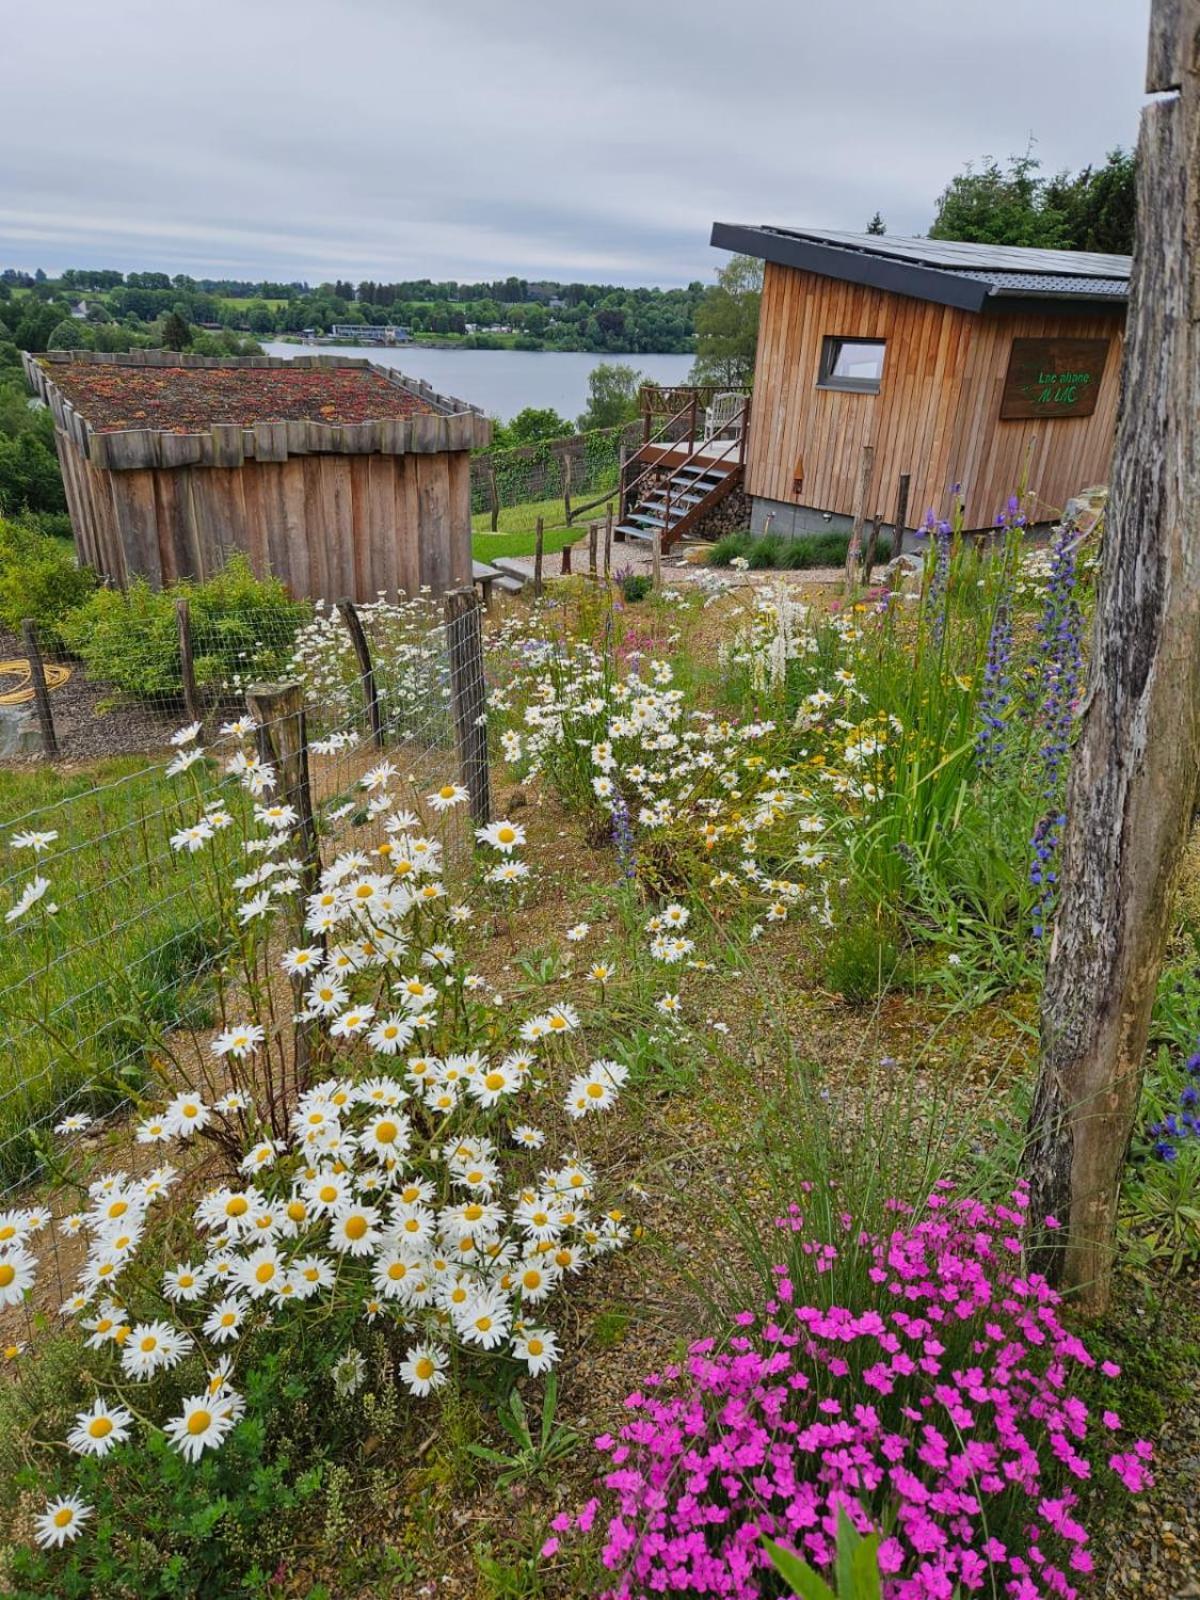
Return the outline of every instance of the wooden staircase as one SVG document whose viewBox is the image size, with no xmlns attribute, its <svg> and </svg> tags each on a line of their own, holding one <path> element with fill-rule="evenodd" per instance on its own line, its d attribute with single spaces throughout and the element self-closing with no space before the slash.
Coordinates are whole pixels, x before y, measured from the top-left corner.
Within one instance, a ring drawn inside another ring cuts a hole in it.
<svg viewBox="0 0 1200 1600">
<path fill-rule="evenodd" d="M 643 469 L 623 488 L 620 520 L 614 531 L 617 539 L 658 540 L 662 554 L 695 529 L 715 506 L 742 483 L 749 408 L 748 397 L 741 411 L 731 421 L 731 436 L 645 447 L 632 459 L 631 466 Z"/>
</svg>

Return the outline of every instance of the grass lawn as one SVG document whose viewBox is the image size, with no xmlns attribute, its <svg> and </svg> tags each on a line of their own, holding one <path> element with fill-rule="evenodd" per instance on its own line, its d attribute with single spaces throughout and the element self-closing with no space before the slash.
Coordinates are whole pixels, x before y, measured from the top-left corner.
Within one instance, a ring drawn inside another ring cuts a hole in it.
<svg viewBox="0 0 1200 1600">
<path fill-rule="evenodd" d="M 37 872 L 51 881 L 45 900 L 60 907 L 53 919 L 34 910 L 3 938 L 0 971 L 0 1191 L 31 1169 L 35 1154 L 29 1131 L 40 1132 L 57 1108 L 101 1110 L 118 1102 L 141 1077 L 146 1042 L 156 1029 L 195 1012 L 201 1004 L 196 975 L 211 955 L 212 935 L 201 885 L 204 859 L 171 850 L 169 838 L 197 809 L 184 780 L 164 780 L 160 766 L 147 768 L 144 756 L 111 759 L 68 774 L 45 768 L 0 770 L 0 911 L 6 911 Z M 26 829 L 57 830 L 59 836 L 37 860 L 30 849 L 12 849 L 11 836 Z"/>
<path fill-rule="evenodd" d="M 498 530 L 492 534 L 490 513 L 485 512 L 472 516 L 473 555 L 476 560 L 487 561 L 499 557 L 532 556 L 535 550 L 536 522 L 540 515 L 544 521 L 544 549 L 547 554 L 558 553 L 566 544 L 582 541 L 586 548 L 589 521 L 603 518 L 603 506 L 566 527 L 561 497 L 501 509 Z"/>
</svg>

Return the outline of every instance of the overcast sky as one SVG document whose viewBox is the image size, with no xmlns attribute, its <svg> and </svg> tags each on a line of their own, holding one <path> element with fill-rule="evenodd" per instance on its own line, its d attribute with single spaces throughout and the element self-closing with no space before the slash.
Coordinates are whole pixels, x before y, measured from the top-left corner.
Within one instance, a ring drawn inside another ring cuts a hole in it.
<svg viewBox="0 0 1200 1600">
<path fill-rule="evenodd" d="M 1145 59 L 1146 0 L 509 0 L 247 0 L 234 8 L 166 0 L 62 0 L 18 7 L 9 0 L 0 113 L 0 265 L 107 266 L 283 280 L 529 277 L 672 284 L 708 277 L 723 258 L 707 245 L 712 220 L 863 228 L 878 207 L 893 234 L 925 231 L 939 190 L 966 161 L 1023 150 L 1031 135 L 1046 169 L 1075 168 L 1135 139 Z"/>
</svg>

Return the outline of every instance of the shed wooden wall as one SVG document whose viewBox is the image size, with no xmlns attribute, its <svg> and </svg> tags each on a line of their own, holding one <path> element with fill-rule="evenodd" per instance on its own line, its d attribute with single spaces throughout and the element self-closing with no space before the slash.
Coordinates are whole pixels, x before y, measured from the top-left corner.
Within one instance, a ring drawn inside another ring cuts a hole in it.
<svg viewBox="0 0 1200 1600">
<path fill-rule="evenodd" d="M 469 452 L 291 456 L 280 462 L 245 460 L 240 467 L 137 468 L 119 471 L 97 468 L 61 429 L 56 438 L 80 558 L 122 587 L 136 574 L 158 587 L 185 577 L 204 579 L 220 569 L 235 550 L 247 555 L 257 575 L 275 574 L 299 597 L 369 601 L 381 591 L 411 594 L 425 584 L 437 593 L 472 582 Z"/>
<path fill-rule="evenodd" d="M 910 473 L 913 521 L 929 506 L 946 510 L 952 485 L 963 484 L 967 527 L 988 526 L 1016 487 L 1027 455 L 1030 461 L 1029 484 L 1050 517 L 1081 487 L 1106 480 L 1115 426 L 1124 309 L 1080 314 L 972 313 L 768 263 L 765 269 L 751 431 L 747 454 L 747 490 L 754 495 L 848 515 L 853 514 L 861 447 L 872 443 L 876 452 L 871 514 L 878 508 L 891 515 L 899 474 Z M 1012 338 L 1062 334 L 1113 339 L 1092 417 L 1000 422 L 1000 402 Z M 823 341 L 827 335 L 884 339 L 888 346 L 880 392 L 874 395 L 817 388 Z M 796 494 L 793 481 L 802 460 L 804 485 Z"/>
</svg>

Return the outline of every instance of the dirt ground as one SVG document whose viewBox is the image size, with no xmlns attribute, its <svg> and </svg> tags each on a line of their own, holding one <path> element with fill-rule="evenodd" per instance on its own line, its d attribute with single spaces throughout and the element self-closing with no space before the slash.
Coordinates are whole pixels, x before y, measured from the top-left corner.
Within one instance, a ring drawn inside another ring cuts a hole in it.
<svg viewBox="0 0 1200 1600">
<path fill-rule="evenodd" d="M 49 698 L 61 760 L 73 763 L 163 749 L 183 718 L 180 708 L 164 707 L 161 711 L 137 703 L 121 703 L 111 684 L 91 682 L 81 661 L 66 661 L 71 676 L 64 684 L 51 690 Z M 0 627 L 0 661 L 27 661 L 24 645 L 18 636 Z M 23 763 L 39 763 L 46 758 L 36 741 L 31 749 L 13 760 Z M 17 674 L 0 678 L 0 693 L 17 688 L 20 680 Z M 33 727 L 37 727 L 32 702 L 23 707 Z"/>
</svg>

